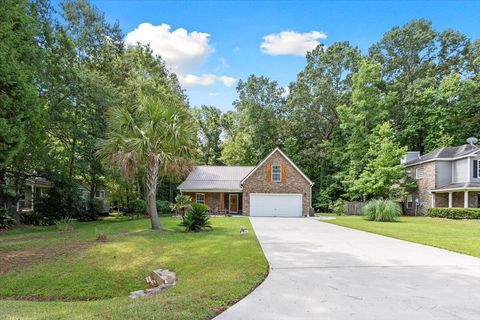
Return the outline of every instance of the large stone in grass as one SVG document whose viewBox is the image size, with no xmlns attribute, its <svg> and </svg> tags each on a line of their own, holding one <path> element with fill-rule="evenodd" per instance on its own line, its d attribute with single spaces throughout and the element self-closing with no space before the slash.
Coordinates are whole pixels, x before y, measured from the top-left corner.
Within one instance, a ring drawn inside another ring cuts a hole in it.
<svg viewBox="0 0 480 320">
<path fill-rule="evenodd" d="M 156 281 L 157 285 L 156 287 L 150 288 L 148 289 L 135 291 L 130 293 L 129 297 L 133 298 L 137 298 L 146 296 L 150 296 L 163 291 L 176 284 L 176 273 L 172 271 L 165 269 L 158 269 L 153 271 L 152 275 L 150 277 Z"/>
</svg>

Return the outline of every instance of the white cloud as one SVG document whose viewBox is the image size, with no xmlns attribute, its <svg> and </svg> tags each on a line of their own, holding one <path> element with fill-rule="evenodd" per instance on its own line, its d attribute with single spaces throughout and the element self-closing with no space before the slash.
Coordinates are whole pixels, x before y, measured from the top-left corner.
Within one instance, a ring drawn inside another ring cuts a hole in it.
<svg viewBox="0 0 480 320">
<path fill-rule="evenodd" d="M 208 95 L 213 97 L 214 96 L 218 96 L 221 94 L 217 92 L 209 92 Z"/>
<path fill-rule="evenodd" d="M 324 39 L 328 37 L 325 33 L 317 31 L 313 31 L 306 33 L 300 33 L 292 31 L 283 31 L 279 33 L 275 33 L 264 36 L 261 45 L 262 52 L 269 55 L 304 55 L 309 51 L 313 51 L 319 43 L 318 39 Z"/>
<path fill-rule="evenodd" d="M 135 45 L 138 43 L 145 45 L 149 44 L 154 54 L 160 55 L 165 61 L 168 67 L 177 73 L 182 73 L 191 72 L 198 68 L 214 50 L 209 43 L 209 38 L 210 34 L 196 31 L 189 32 L 182 27 L 172 31 L 171 26 L 167 24 L 163 24 L 155 26 L 149 23 L 142 23 L 134 30 L 127 34 L 124 42 L 128 45 Z"/>
<path fill-rule="evenodd" d="M 227 76 L 220 76 L 212 74 L 203 74 L 201 75 L 187 74 L 185 75 L 179 75 L 179 80 L 182 85 L 186 87 L 197 86 L 208 86 L 212 85 L 216 82 L 219 82 L 228 87 L 232 86 L 237 80 L 235 78 Z"/>
<path fill-rule="evenodd" d="M 124 41 L 128 45 L 134 46 L 138 44 L 147 45 L 149 44 L 154 54 L 161 56 L 168 68 L 177 74 L 181 84 L 185 86 L 209 86 L 218 81 L 228 87 L 232 86 L 237 80 L 233 77 L 210 74 L 195 75 L 191 74 L 200 67 L 214 50 L 210 45 L 209 40 L 210 34 L 196 31 L 189 32 L 182 27 L 172 31 L 171 26 L 167 24 L 163 24 L 155 26 L 149 23 L 142 23 L 134 30 L 127 34 Z M 225 58 L 222 57 L 218 59 L 221 68 L 228 68 L 228 64 Z"/>
</svg>

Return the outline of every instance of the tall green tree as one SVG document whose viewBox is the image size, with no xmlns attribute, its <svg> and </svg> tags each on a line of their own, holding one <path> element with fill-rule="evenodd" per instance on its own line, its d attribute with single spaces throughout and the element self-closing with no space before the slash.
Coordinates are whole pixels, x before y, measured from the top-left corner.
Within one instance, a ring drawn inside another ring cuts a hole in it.
<svg viewBox="0 0 480 320">
<path fill-rule="evenodd" d="M 358 69 L 358 65 L 361 58 L 360 50 L 346 42 L 339 42 L 327 48 L 321 45 L 307 55 L 307 65 L 298 75 L 296 81 L 291 84 L 286 109 L 286 125 L 285 132 L 289 133 L 285 140 L 285 150 L 297 164 L 315 182 L 314 191 L 322 190 L 323 198 L 330 197 L 337 197 L 342 187 L 332 178 L 335 173 L 336 149 L 340 150 L 344 140 L 339 131 L 339 119 L 337 111 L 337 107 L 341 105 L 349 105 L 352 91 L 352 76 Z"/>
<path fill-rule="evenodd" d="M 251 75 L 246 81 L 239 81 L 237 88 L 239 96 L 234 103 L 237 113 L 233 121 L 231 129 L 235 130 L 234 135 L 226 140 L 222 155 L 222 159 L 228 164 L 254 164 L 262 159 L 276 147 L 281 146 L 283 141 L 282 137 L 283 129 L 284 89 L 279 87 L 278 83 L 262 76 L 259 77 Z"/>
<path fill-rule="evenodd" d="M 138 170 L 140 166 L 144 166 L 146 171 L 146 183 L 148 210 L 153 230 L 160 230 L 160 224 L 156 207 L 156 197 L 159 175 L 169 175 L 182 169 L 193 154 L 195 133 L 191 114 L 178 98 L 173 95 L 159 95 L 154 97 L 146 95 L 141 97 L 137 105 L 129 107 L 122 106 L 113 108 L 110 113 L 108 124 L 109 129 L 107 137 L 101 144 L 101 152 L 109 163 L 117 165 L 125 176 L 129 177 Z"/>
<path fill-rule="evenodd" d="M 399 181 L 406 176 L 405 167 L 400 163 L 400 159 L 404 156 L 407 151 L 407 147 L 402 147 L 396 139 L 393 128 L 387 121 L 382 124 L 377 126 L 372 133 L 367 154 L 368 161 L 364 169 L 359 178 L 353 182 L 353 189 L 359 194 L 363 195 L 364 199 L 373 198 L 394 198 L 402 195 L 402 188 Z"/>
<path fill-rule="evenodd" d="M 353 88 L 351 98 L 351 103 L 347 105 L 342 105 L 337 108 L 340 126 L 345 143 L 342 147 L 343 151 L 338 153 L 339 168 L 340 172 L 337 174 L 346 189 L 349 198 L 355 198 L 362 195 L 354 194 L 352 188 L 354 182 L 363 170 L 368 159 L 366 152 L 368 150 L 370 135 L 374 128 L 385 121 L 388 113 L 388 104 L 392 98 L 385 95 L 382 90 L 381 71 L 381 66 L 364 59 L 360 64 L 358 72 L 353 75 Z"/>
<path fill-rule="evenodd" d="M 195 110 L 196 117 L 198 121 L 199 129 L 199 136 L 200 160 L 203 164 L 212 165 L 217 165 L 222 163 L 221 158 L 222 146 L 221 139 L 223 131 L 223 116 L 221 110 L 215 107 L 203 105 L 199 109 Z"/>
</svg>

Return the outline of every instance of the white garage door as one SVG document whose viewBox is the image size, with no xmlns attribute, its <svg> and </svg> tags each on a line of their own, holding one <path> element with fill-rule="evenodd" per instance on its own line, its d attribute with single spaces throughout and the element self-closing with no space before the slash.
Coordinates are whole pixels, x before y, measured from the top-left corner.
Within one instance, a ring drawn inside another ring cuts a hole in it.
<svg viewBox="0 0 480 320">
<path fill-rule="evenodd" d="M 266 216 L 289 217 L 298 217 L 302 216 L 302 194 L 254 194 L 250 194 L 250 216 Z"/>
</svg>

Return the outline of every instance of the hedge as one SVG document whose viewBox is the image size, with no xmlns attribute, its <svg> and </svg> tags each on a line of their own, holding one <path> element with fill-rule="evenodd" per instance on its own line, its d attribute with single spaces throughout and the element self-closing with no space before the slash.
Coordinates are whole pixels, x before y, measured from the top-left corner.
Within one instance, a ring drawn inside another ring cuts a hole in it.
<svg viewBox="0 0 480 320">
<path fill-rule="evenodd" d="M 427 208 L 427 216 L 433 217 L 437 217 L 453 219 L 480 219 L 480 209 L 472 208 Z"/>
</svg>

